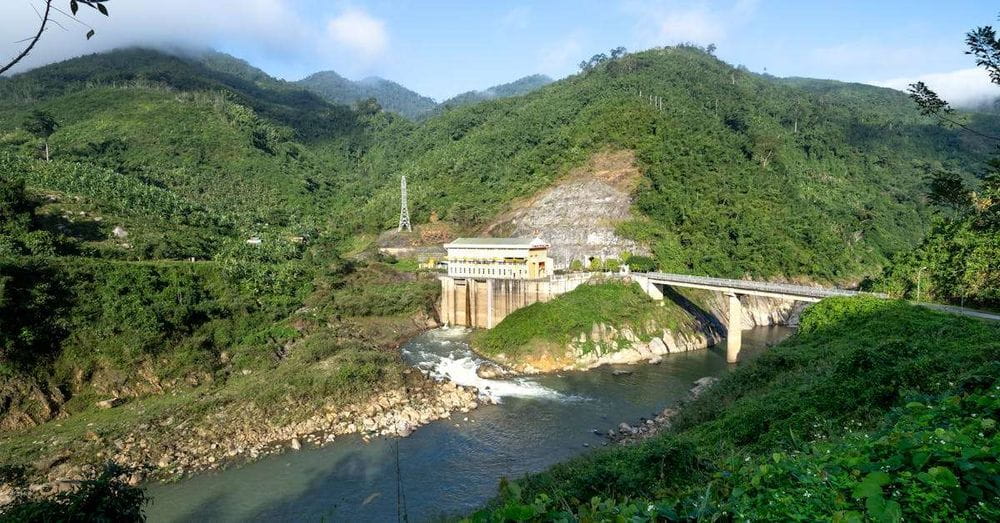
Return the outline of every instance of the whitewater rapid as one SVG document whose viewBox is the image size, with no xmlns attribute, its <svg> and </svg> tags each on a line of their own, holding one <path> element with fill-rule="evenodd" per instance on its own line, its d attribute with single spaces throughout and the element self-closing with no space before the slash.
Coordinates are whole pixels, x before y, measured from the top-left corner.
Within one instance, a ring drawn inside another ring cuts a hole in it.
<svg viewBox="0 0 1000 523">
<path fill-rule="evenodd" d="M 487 360 L 476 355 L 469 347 L 467 342 L 470 329 L 458 327 L 442 327 L 429 332 L 417 343 L 408 344 L 403 350 L 404 358 L 416 367 L 427 372 L 434 378 L 447 379 L 459 385 L 476 387 L 482 395 L 500 403 L 504 397 L 534 398 L 564 401 L 583 399 L 578 396 L 567 395 L 542 385 L 532 378 L 520 377 L 505 379 L 483 379 L 476 374 L 476 369 Z"/>
</svg>

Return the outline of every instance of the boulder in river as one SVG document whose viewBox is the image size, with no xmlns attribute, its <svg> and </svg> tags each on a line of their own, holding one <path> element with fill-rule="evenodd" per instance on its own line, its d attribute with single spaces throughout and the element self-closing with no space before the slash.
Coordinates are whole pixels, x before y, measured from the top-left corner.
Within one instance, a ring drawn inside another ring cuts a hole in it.
<svg viewBox="0 0 1000 523">
<path fill-rule="evenodd" d="M 298 438 L 293 438 L 290 443 L 290 447 L 294 450 L 300 450 L 301 448 L 301 443 Z"/>
<path fill-rule="evenodd" d="M 690 391 L 693 397 L 697 397 L 702 394 L 718 381 L 718 378 L 712 377 L 704 377 L 694 381 L 695 385 Z"/>
<path fill-rule="evenodd" d="M 502 379 L 510 376 L 512 373 L 508 370 L 495 363 L 488 362 L 480 365 L 476 368 L 476 373 L 479 378 L 486 379 Z"/>
</svg>

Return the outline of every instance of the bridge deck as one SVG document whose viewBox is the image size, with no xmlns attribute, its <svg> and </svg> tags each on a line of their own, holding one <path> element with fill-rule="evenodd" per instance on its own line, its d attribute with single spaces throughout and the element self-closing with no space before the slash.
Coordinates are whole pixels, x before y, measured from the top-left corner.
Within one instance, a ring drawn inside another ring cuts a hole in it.
<svg viewBox="0 0 1000 523">
<path fill-rule="evenodd" d="M 747 294 L 807 301 L 818 301 L 824 298 L 835 296 L 853 296 L 861 294 L 866 294 L 884 298 L 886 295 L 839 289 L 833 289 L 781 283 L 759 282 L 743 280 L 695 276 L 654 272 L 641 274 L 653 283 L 665 285 L 689 287 L 742 294 Z"/>
</svg>

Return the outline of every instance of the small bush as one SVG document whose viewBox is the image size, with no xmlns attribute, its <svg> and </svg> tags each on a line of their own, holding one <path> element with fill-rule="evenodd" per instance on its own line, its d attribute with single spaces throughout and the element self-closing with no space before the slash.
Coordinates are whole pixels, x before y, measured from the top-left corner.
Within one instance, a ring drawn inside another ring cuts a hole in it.
<svg viewBox="0 0 1000 523">
<path fill-rule="evenodd" d="M 626 262 L 632 272 L 650 272 L 656 270 L 656 262 L 651 257 L 636 255 L 632 255 Z"/>
</svg>

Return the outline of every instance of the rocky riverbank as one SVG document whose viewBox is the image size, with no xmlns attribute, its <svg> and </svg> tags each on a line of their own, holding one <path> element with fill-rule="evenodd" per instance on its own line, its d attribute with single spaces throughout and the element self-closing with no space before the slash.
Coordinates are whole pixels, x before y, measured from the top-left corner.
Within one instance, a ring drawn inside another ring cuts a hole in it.
<svg viewBox="0 0 1000 523">
<path fill-rule="evenodd" d="M 89 431 L 83 441 L 70 443 L 63 450 L 49 455 L 33 464 L 41 480 L 30 487 L 34 491 L 52 494 L 74 488 L 80 479 L 93 470 L 96 465 L 80 465 L 70 462 L 70 456 L 79 453 L 94 456 L 93 462 L 113 461 L 135 469 L 129 481 L 134 484 L 155 480 L 174 480 L 193 473 L 216 469 L 282 452 L 299 450 L 307 445 L 322 446 L 348 434 L 360 434 L 365 439 L 380 436 L 405 437 L 418 427 L 439 419 L 450 417 L 453 412 L 468 412 L 489 399 L 481 398 L 476 389 L 433 379 L 415 370 L 409 370 L 406 385 L 376 394 L 364 403 L 344 407 L 332 403 L 315 410 L 311 416 L 283 423 L 268 423 L 269 417 L 258 408 L 246 405 L 220 409 L 205 414 L 199 419 L 164 419 L 155 424 L 141 425 L 125 436 L 109 440 Z"/>
<path fill-rule="evenodd" d="M 672 328 L 666 328 L 652 321 L 640 328 L 615 326 L 605 323 L 593 324 L 589 333 L 581 333 L 566 345 L 534 342 L 531 350 L 521 352 L 515 358 L 502 353 L 490 357 L 497 365 L 483 367 L 479 375 L 483 377 L 523 374 L 527 375 L 561 371 L 586 370 L 605 365 L 614 365 L 644 363 L 659 363 L 665 355 L 704 349 L 723 341 L 728 327 L 728 304 L 721 294 L 704 291 L 694 291 L 667 297 L 671 301 L 666 306 L 683 308 L 683 316 L 677 319 Z M 804 307 L 803 303 L 753 296 L 741 297 L 744 308 L 742 329 L 778 325 L 795 326 Z"/>
<path fill-rule="evenodd" d="M 634 425 L 623 421 L 615 428 L 609 430 L 606 434 L 610 441 L 621 444 L 632 444 L 643 440 L 671 428 L 673 419 L 679 414 L 684 402 L 678 407 L 667 407 L 652 418 L 640 418 Z M 695 399 L 706 391 L 717 382 L 719 378 L 709 377 L 704 377 L 695 381 L 685 402 L 689 402 Z"/>
</svg>

